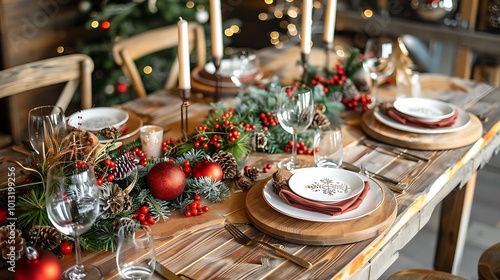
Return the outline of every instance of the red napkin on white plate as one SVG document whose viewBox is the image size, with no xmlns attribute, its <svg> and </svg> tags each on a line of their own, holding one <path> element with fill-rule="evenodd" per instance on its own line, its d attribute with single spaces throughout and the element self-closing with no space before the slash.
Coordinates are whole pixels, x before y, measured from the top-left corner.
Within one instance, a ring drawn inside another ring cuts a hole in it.
<svg viewBox="0 0 500 280">
<path fill-rule="evenodd" d="M 438 121 L 432 122 L 428 122 L 421 119 L 409 116 L 400 112 L 393 108 L 389 108 L 387 112 L 388 115 L 395 120 L 406 125 L 423 128 L 435 128 L 448 127 L 453 125 L 458 116 L 458 112 L 456 109 L 452 116 Z"/>
<path fill-rule="evenodd" d="M 294 207 L 301 209 L 325 214 L 333 216 L 340 215 L 358 208 L 367 194 L 370 189 L 369 183 L 365 181 L 364 189 L 356 196 L 351 198 L 334 203 L 324 203 L 307 199 L 300 196 L 294 193 L 293 191 L 285 189 L 280 190 L 279 195 L 286 203 Z"/>
</svg>

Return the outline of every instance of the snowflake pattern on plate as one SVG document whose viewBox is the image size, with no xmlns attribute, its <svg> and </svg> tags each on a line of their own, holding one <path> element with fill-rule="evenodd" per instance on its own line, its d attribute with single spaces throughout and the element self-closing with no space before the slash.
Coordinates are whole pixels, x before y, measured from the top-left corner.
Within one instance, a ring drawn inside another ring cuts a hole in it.
<svg viewBox="0 0 500 280">
<path fill-rule="evenodd" d="M 306 188 L 308 188 L 315 192 L 322 192 L 323 194 L 333 196 L 338 193 L 348 193 L 351 189 L 349 185 L 344 182 L 339 181 L 330 179 L 331 178 L 323 178 L 318 181 L 306 186 Z"/>
</svg>

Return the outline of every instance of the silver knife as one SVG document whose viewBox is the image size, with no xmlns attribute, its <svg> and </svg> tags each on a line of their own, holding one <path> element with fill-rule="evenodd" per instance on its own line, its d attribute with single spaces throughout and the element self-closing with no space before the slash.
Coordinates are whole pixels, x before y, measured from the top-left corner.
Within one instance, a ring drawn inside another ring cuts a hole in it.
<svg viewBox="0 0 500 280">
<path fill-rule="evenodd" d="M 388 188 L 395 192 L 400 193 L 404 193 L 405 191 L 406 184 L 402 184 L 399 182 L 395 180 L 376 173 L 367 170 L 363 170 L 359 167 L 347 162 L 342 162 L 341 167 L 341 168 L 358 173 L 366 175 L 368 177 L 386 182 L 390 183 L 392 184 L 387 185 Z"/>
<path fill-rule="evenodd" d="M 163 277 L 169 280 L 182 280 L 182 278 L 173 272 L 157 261 L 156 260 L 155 267 L 155 271 Z"/>
</svg>

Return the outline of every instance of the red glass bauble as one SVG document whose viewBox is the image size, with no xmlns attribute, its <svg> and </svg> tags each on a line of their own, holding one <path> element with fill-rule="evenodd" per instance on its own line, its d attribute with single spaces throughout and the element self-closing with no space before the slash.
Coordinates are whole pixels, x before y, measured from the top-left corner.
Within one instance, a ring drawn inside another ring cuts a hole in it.
<svg viewBox="0 0 500 280">
<path fill-rule="evenodd" d="M 122 82 L 118 82 L 115 87 L 115 90 L 119 93 L 121 94 L 126 92 L 128 90 L 128 86 L 127 84 Z"/>
<path fill-rule="evenodd" d="M 203 160 L 198 162 L 195 166 L 192 171 L 193 177 L 197 178 L 206 177 L 212 177 L 214 181 L 218 181 L 222 180 L 223 176 L 223 172 L 221 167 L 218 163 L 209 161 L 207 160 Z"/>
<path fill-rule="evenodd" d="M 186 182 L 185 175 L 181 167 L 172 162 L 160 162 L 151 168 L 147 175 L 147 185 L 152 195 L 159 199 L 166 200 L 171 200 L 176 198 L 182 194 L 184 190 Z"/>
<path fill-rule="evenodd" d="M 15 264 L 15 280 L 60 280 L 63 271 L 60 261 L 57 256 L 53 253 L 49 251 L 45 250 L 37 250 L 29 246 L 26 250 L 26 254 L 21 257 Z"/>
</svg>

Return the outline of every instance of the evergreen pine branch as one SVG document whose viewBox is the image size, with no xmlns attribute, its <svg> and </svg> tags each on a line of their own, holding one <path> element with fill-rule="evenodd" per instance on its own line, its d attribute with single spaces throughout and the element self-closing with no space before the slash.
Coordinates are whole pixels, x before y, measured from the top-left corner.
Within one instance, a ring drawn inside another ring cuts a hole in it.
<svg viewBox="0 0 500 280">
<path fill-rule="evenodd" d="M 203 196 L 207 199 L 212 202 L 217 202 L 222 201 L 230 195 L 230 189 L 221 181 L 214 181 L 212 177 L 203 177 L 199 178 L 191 178 L 187 179 L 186 187 L 192 190 L 190 192 L 199 194 Z"/>
<path fill-rule="evenodd" d="M 151 195 L 152 196 L 148 196 L 147 201 L 150 213 L 150 214 L 155 220 L 159 220 L 166 221 L 169 217 L 170 216 L 169 201 L 162 200 L 156 198 Z"/>
<path fill-rule="evenodd" d="M 30 228 L 34 225 L 51 225 L 50 221 L 47 214 L 45 202 L 45 190 L 42 188 L 33 188 L 28 192 L 24 195 L 20 196 L 17 205 L 16 209 L 20 213 L 17 221 L 16 226 L 22 229 L 25 228 Z"/>
<path fill-rule="evenodd" d="M 115 238 L 116 234 L 114 230 L 114 227 L 112 222 L 108 220 L 102 220 L 94 223 L 90 230 L 84 233 L 80 237 L 80 242 L 84 250 L 93 251 L 110 251 L 112 252 L 116 250 L 115 242 Z"/>
</svg>

